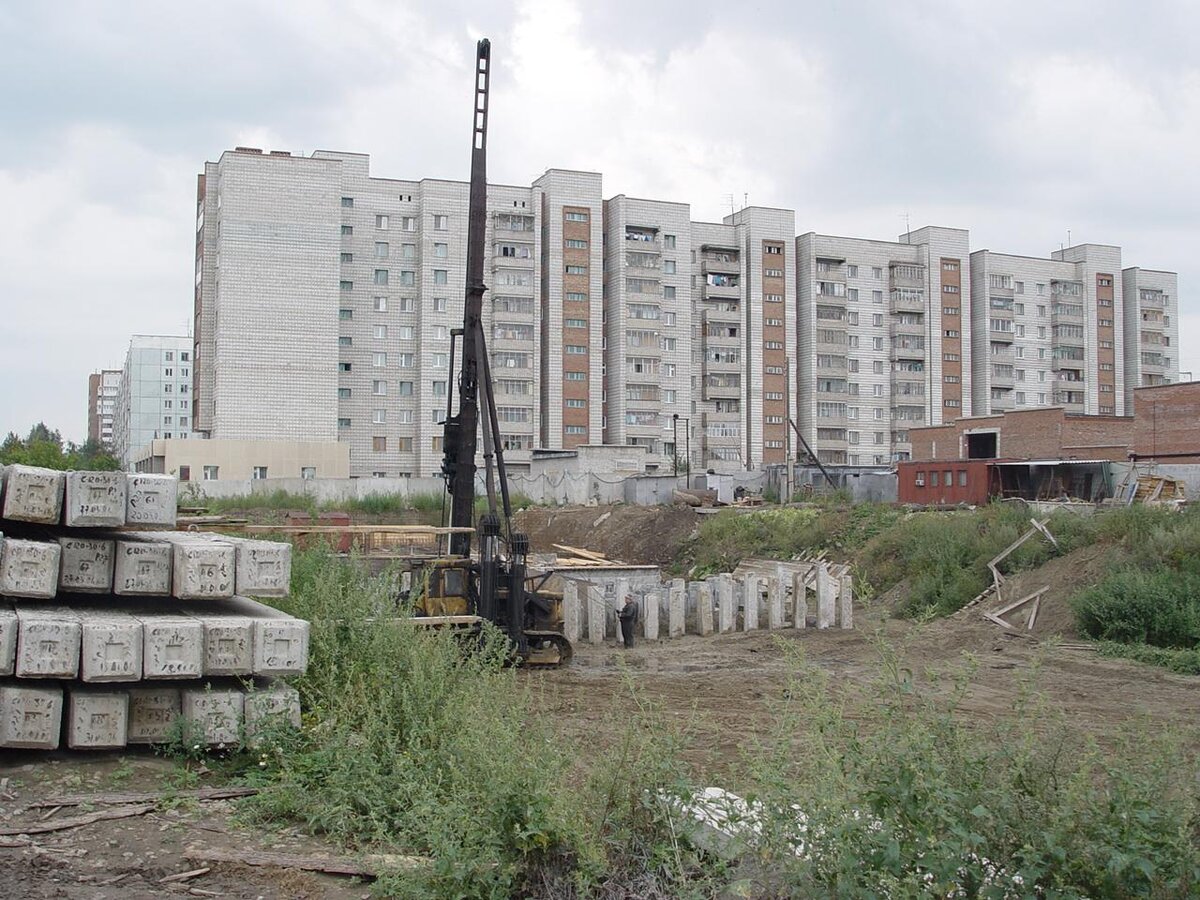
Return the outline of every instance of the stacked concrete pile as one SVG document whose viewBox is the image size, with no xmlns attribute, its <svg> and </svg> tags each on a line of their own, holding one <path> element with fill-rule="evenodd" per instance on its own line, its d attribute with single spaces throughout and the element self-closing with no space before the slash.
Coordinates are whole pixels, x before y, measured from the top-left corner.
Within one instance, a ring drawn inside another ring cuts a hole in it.
<svg viewBox="0 0 1200 900">
<path fill-rule="evenodd" d="M 737 573 L 722 573 L 696 582 L 678 578 L 656 585 L 634 585 L 627 579 L 589 580 L 586 575 L 563 577 L 563 612 L 565 637 L 574 643 L 584 640 L 596 645 L 620 636 L 616 612 L 632 593 L 641 610 L 639 631 L 645 639 L 677 638 L 686 634 L 705 635 L 743 631 L 818 628 L 853 628 L 853 578 L 847 567 L 816 560 L 740 566 Z"/>
<path fill-rule="evenodd" d="M 286 596 L 290 580 L 290 545 L 167 530 L 175 525 L 177 482 L 173 476 L 96 472 L 65 472 L 15 465 L 0 469 L 0 747 L 54 749 L 63 743 L 72 748 L 108 748 L 157 743 L 183 736 L 212 745 L 253 741 L 269 721 L 280 718 L 299 725 L 299 695 L 278 677 L 304 673 L 307 664 L 309 624 L 250 598 Z"/>
</svg>

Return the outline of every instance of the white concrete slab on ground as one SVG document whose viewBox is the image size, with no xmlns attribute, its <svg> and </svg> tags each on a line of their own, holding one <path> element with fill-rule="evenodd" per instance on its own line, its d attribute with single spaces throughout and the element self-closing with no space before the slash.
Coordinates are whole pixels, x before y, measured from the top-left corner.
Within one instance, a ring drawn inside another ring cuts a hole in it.
<svg viewBox="0 0 1200 900">
<path fill-rule="evenodd" d="M 853 577 L 848 573 L 842 575 L 839 580 L 839 593 L 838 623 L 841 629 L 853 629 Z"/>
<path fill-rule="evenodd" d="M 782 578 L 778 577 L 768 578 L 766 587 L 767 593 L 767 608 L 768 630 L 780 630 L 784 624 L 784 594 L 785 586 Z"/>
<path fill-rule="evenodd" d="M 712 586 L 707 582 L 699 582 L 696 595 L 696 618 L 698 633 L 703 636 L 711 635 L 713 629 L 713 605 Z"/>
<path fill-rule="evenodd" d="M 718 632 L 723 634 L 733 632 L 736 627 L 736 617 L 735 584 L 731 575 L 727 573 L 722 573 L 711 577 L 709 581 L 713 584 L 718 612 Z"/>
<path fill-rule="evenodd" d="M 807 619 L 809 607 L 808 596 L 809 591 L 807 582 L 808 572 L 797 572 L 792 575 L 793 583 L 793 595 L 794 617 L 793 625 L 797 629 L 805 629 L 807 625 Z"/>
<path fill-rule="evenodd" d="M 642 599 L 641 610 L 644 639 L 657 641 L 659 637 L 659 626 L 660 620 L 659 613 L 660 595 L 656 592 L 647 593 Z"/>
<path fill-rule="evenodd" d="M 839 587 L 836 579 L 832 576 L 828 565 L 822 562 L 817 565 L 816 589 L 817 599 L 817 629 L 826 629 L 832 627 L 835 623 L 835 611 Z"/>
<path fill-rule="evenodd" d="M 127 744 L 147 744 L 164 742 L 170 739 L 176 722 L 181 716 L 181 689 L 164 684 L 160 685 L 129 688 Z"/>
<path fill-rule="evenodd" d="M 687 592 L 685 579 L 678 578 L 671 580 L 668 591 L 668 638 L 680 637 L 685 633 L 686 611 L 686 596 Z"/>
<path fill-rule="evenodd" d="M 236 596 L 220 604 L 218 615 L 222 616 L 230 615 L 245 616 L 254 620 L 254 673 L 261 675 L 282 676 L 303 674 L 307 669 L 310 627 L 308 622 L 246 597 Z"/>
<path fill-rule="evenodd" d="M 17 644 L 19 631 L 19 622 L 15 612 L 7 603 L 0 603 L 0 676 L 11 675 L 15 674 Z"/>
<path fill-rule="evenodd" d="M 564 638 L 573 645 L 578 643 L 581 635 L 581 602 L 580 598 L 581 586 L 579 582 L 574 579 L 564 578 L 562 585 L 562 613 Z"/>
<path fill-rule="evenodd" d="M 594 645 L 603 644 L 606 635 L 607 613 L 607 605 L 605 601 L 605 594 L 603 586 L 589 582 L 585 588 L 587 600 L 587 629 L 589 642 Z"/>
<path fill-rule="evenodd" d="M 181 712 L 183 720 L 191 729 L 190 738 L 207 745 L 232 745 L 238 742 L 241 734 L 244 711 L 244 694 L 237 689 L 206 686 L 198 688 L 186 688 L 181 691 Z"/>
<path fill-rule="evenodd" d="M 269 728 L 273 725 L 289 725 L 294 728 L 299 728 L 301 723 L 301 710 L 299 693 L 294 687 L 281 683 L 273 683 L 263 687 L 258 687 L 246 693 L 244 699 L 244 732 L 248 746 L 255 747 L 264 729 Z"/>
<path fill-rule="evenodd" d="M 143 626 L 143 679 L 154 680 L 199 678 L 203 675 L 204 651 L 203 625 L 200 621 L 185 615 L 137 612 L 133 613 Z"/>
<path fill-rule="evenodd" d="M 226 599 L 234 596 L 236 580 L 236 550 L 232 544 L 209 541 L 194 540 L 173 542 L 172 595 L 180 599 Z"/>
<path fill-rule="evenodd" d="M 759 608 L 761 600 L 761 577 L 755 574 L 749 573 L 742 578 L 743 598 L 743 630 L 747 632 L 758 630 L 759 626 Z"/>
</svg>

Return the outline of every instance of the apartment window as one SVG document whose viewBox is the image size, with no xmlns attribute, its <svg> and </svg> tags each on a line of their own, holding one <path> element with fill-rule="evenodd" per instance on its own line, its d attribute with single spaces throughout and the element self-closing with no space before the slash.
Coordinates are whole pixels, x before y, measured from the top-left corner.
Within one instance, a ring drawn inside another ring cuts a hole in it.
<svg viewBox="0 0 1200 900">
<path fill-rule="evenodd" d="M 449 364 L 449 357 L 448 353 L 433 353 L 431 356 L 431 364 L 433 368 L 447 368 Z"/>
<path fill-rule="evenodd" d="M 883 300 L 883 292 L 880 290 L 874 290 L 872 293 L 872 302 L 878 304 L 882 304 Z"/>
<path fill-rule="evenodd" d="M 943 315 L 950 316 L 957 316 L 961 314 L 961 310 L 960 307 L 954 306 L 943 307 Z"/>
<path fill-rule="evenodd" d="M 677 248 L 677 244 L 676 235 L 664 235 L 664 248 L 673 250 Z"/>
<path fill-rule="evenodd" d="M 571 249 L 588 249 L 588 243 L 586 240 L 578 239 L 567 239 L 565 242 L 565 247 Z M 505 251 L 509 250 L 506 246 Z M 508 255 L 506 251 L 505 255 Z"/>
<path fill-rule="evenodd" d="M 883 314 L 872 314 L 872 325 L 876 327 L 882 326 L 883 322 Z"/>
<path fill-rule="evenodd" d="M 351 291 L 353 288 L 353 282 L 349 280 L 341 280 L 339 283 L 339 287 L 340 291 L 345 292 Z"/>
<path fill-rule="evenodd" d="M 579 212 L 567 211 L 564 215 L 565 221 L 580 222 L 589 222 L 589 214 L 585 212 Z"/>
<path fill-rule="evenodd" d="M 339 347 L 348 347 L 352 346 L 353 340 L 351 336 L 339 336 L 338 341 Z"/>
<path fill-rule="evenodd" d="M 379 453 L 382 452 L 386 452 L 386 448 L 387 440 L 385 436 L 373 436 L 372 441 L 372 446 L 373 452 Z"/>
<path fill-rule="evenodd" d="M 164 416 L 163 424 L 169 426 L 172 424 L 173 420 L 171 416 Z"/>
<path fill-rule="evenodd" d="M 340 372 L 350 372 L 352 369 L 352 364 L 349 362 L 339 362 L 338 367 Z"/>
<path fill-rule="evenodd" d="M 378 312 L 383 312 L 387 311 L 388 305 L 388 298 L 385 296 L 375 296 L 373 299 L 373 309 Z M 352 313 L 348 318 L 352 318 Z"/>
<path fill-rule="evenodd" d="M 564 267 L 565 274 L 586 275 L 587 273 L 587 267 L 582 265 L 571 265 L 569 264 Z"/>
<path fill-rule="evenodd" d="M 412 452 L 412 437 L 400 437 L 396 439 L 396 450 L 399 452 Z M 434 438 L 434 450 L 441 450 L 441 438 Z"/>
<path fill-rule="evenodd" d="M 343 236 L 349 236 L 353 234 L 353 226 L 345 224 L 340 226 L 340 234 Z"/>
<path fill-rule="evenodd" d="M 376 221 L 376 229 L 385 230 L 389 227 L 389 215 L 376 215 L 375 219 Z"/>
<path fill-rule="evenodd" d="M 401 396 L 411 396 L 413 393 L 413 382 L 409 381 L 400 381 L 397 385 L 397 393 Z"/>
<path fill-rule="evenodd" d="M 252 480 L 265 480 L 268 476 L 268 466 L 254 466 L 252 470 Z"/>
<path fill-rule="evenodd" d="M 953 384 L 960 383 L 960 377 L 956 375 L 944 375 L 943 378 L 944 383 Z"/>
<path fill-rule="evenodd" d="M 389 258 L 389 244 L 386 242 L 375 242 L 375 254 L 376 258 Z"/>
<path fill-rule="evenodd" d="M 401 227 L 403 231 L 409 232 L 413 232 L 417 231 L 416 217 L 401 217 Z"/>
<path fill-rule="evenodd" d="M 380 324 L 373 325 L 373 339 L 386 339 L 388 335 L 388 329 L 386 325 Z"/>
<path fill-rule="evenodd" d="M 588 298 L 586 294 L 581 292 L 567 292 L 564 298 L 568 301 L 575 302 L 586 302 Z"/>
<path fill-rule="evenodd" d="M 435 258 L 448 258 L 448 244 L 444 243 L 434 243 L 433 248 Z"/>
<path fill-rule="evenodd" d="M 434 311 L 443 313 L 447 312 L 447 305 L 448 303 L 447 298 L 442 297 L 433 299 L 433 307 Z"/>
<path fill-rule="evenodd" d="M 1098 320 L 1098 327 L 1113 327 L 1113 319 L 1104 319 L 1102 318 Z"/>
<path fill-rule="evenodd" d="M 340 308 L 339 311 L 339 320 L 349 320 L 353 319 L 353 310 L 349 308 Z"/>
<path fill-rule="evenodd" d="M 942 292 L 945 294 L 959 294 L 960 290 L 959 286 L 955 285 L 946 284 L 942 286 Z"/>
<path fill-rule="evenodd" d="M 375 269 L 373 279 L 375 285 L 387 285 L 389 278 L 389 271 L 386 269 Z"/>
<path fill-rule="evenodd" d="M 564 320 L 564 327 L 571 328 L 587 328 L 587 319 L 569 318 Z"/>
<path fill-rule="evenodd" d="M 568 399 L 564 402 L 567 408 L 586 408 L 586 400 L 578 399 Z"/>
<path fill-rule="evenodd" d="M 872 340 L 872 345 L 874 350 L 883 350 L 883 337 L 873 337 Z"/>
<path fill-rule="evenodd" d="M 949 362 L 955 362 L 960 361 L 960 355 L 955 353 L 945 353 L 943 356 L 944 361 Z"/>
<path fill-rule="evenodd" d="M 189 352 L 185 351 L 180 353 L 180 361 L 185 362 L 189 361 L 190 356 Z"/>
<path fill-rule="evenodd" d="M 202 471 L 202 477 L 204 481 L 219 480 L 219 466 L 213 465 L 204 465 Z"/>
<path fill-rule="evenodd" d="M 386 424 L 386 410 L 381 408 L 377 408 L 372 411 L 372 424 Z"/>
<path fill-rule="evenodd" d="M 764 271 L 764 277 L 783 278 L 783 269 L 767 268 Z M 736 282 L 732 285 L 736 287 Z"/>
<path fill-rule="evenodd" d="M 346 208 L 352 208 L 354 205 L 354 199 L 351 197 L 341 197 L 341 207 Z"/>
<path fill-rule="evenodd" d="M 859 273 L 857 265 L 847 265 L 846 269 L 846 273 L 847 277 L 853 278 L 857 278 Z"/>
<path fill-rule="evenodd" d="M 340 252 L 340 261 L 342 264 L 353 263 L 353 254 L 349 252 Z"/>
<path fill-rule="evenodd" d="M 373 366 L 376 367 L 385 367 L 387 364 L 387 352 L 377 352 L 372 354 Z"/>
<path fill-rule="evenodd" d="M 1039 282 L 1036 286 L 1036 292 L 1038 296 L 1044 295 L 1046 285 Z"/>
<path fill-rule="evenodd" d="M 957 338 L 961 336 L 959 330 L 953 329 L 946 329 L 944 332 L 944 337 L 949 338 Z"/>
<path fill-rule="evenodd" d="M 957 408 L 961 405 L 959 399 L 945 399 L 943 402 L 944 407 L 951 408 Z"/>
<path fill-rule="evenodd" d="M 433 272 L 433 283 L 436 285 L 446 285 L 448 282 L 448 270 L 435 269 Z"/>
<path fill-rule="evenodd" d="M 417 256 L 415 244 L 407 243 L 401 243 L 401 258 L 408 260 L 415 260 Z"/>
<path fill-rule="evenodd" d="M 569 371 L 564 374 L 565 380 L 572 381 L 586 381 L 586 372 Z"/>
<path fill-rule="evenodd" d="M 436 214 L 432 216 L 433 225 L 433 229 L 437 231 L 444 231 L 448 230 L 448 216 Z"/>
<path fill-rule="evenodd" d="M 412 368 L 415 364 L 415 354 L 410 352 L 397 353 L 397 367 L 402 368 Z"/>
<path fill-rule="evenodd" d="M 1114 345 L 1113 341 L 1109 340 L 1100 340 L 1099 343 L 1099 347 L 1103 349 L 1113 349 Z"/>
<path fill-rule="evenodd" d="M 1099 277 L 1097 281 L 1098 286 L 1112 286 L 1112 279 L 1107 277 Z"/>
<path fill-rule="evenodd" d="M 351 419 L 347 417 L 339 417 L 337 421 L 337 427 L 340 429 L 347 429 L 351 427 Z"/>
<path fill-rule="evenodd" d="M 569 355 L 586 355 L 587 351 L 587 347 L 584 345 L 573 345 L 569 344 L 564 346 L 565 353 Z"/>
<path fill-rule="evenodd" d="M 164 377 L 173 377 L 173 368 L 164 368 Z"/>
</svg>

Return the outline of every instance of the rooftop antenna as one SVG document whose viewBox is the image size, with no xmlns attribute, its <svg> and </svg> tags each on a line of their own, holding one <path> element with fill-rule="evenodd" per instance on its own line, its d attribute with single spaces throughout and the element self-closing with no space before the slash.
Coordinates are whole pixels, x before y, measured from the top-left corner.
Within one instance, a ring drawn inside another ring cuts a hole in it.
<svg viewBox="0 0 1200 900">
<path fill-rule="evenodd" d="M 1067 228 L 1067 246 L 1072 246 L 1071 229 Z"/>
<path fill-rule="evenodd" d="M 743 209 L 748 208 L 748 192 L 744 192 L 743 203 Z"/>
<path fill-rule="evenodd" d="M 731 211 L 731 215 L 735 214 L 735 201 L 733 193 L 729 193 L 724 195 L 724 196 L 728 201 Z"/>
<path fill-rule="evenodd" d="M 898 216 L 903 219 L 905 224 L 905 243 L 911 243 L 910 232 L 911 234 L 910 218 L 910 214 L 906 212 Z"/>
</svg>

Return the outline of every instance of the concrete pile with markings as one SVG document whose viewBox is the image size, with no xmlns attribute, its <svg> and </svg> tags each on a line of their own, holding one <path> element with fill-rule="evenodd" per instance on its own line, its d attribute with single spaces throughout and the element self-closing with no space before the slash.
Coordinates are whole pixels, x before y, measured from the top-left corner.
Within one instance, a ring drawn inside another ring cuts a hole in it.
<svg viewBox="0 0 1200 900">
<path fill-rule="evenodd" d="M 290 580 L 290 544 L 175 530 L 177 482 L 174 476 L 84 471 L 64 472 L 14 464 L 0 470 L 0 749 L 110 748 L 182 740 L 211 745 L 253 744 L 269 726 L 300 723 L 299 697 L 284 679 L 305 672 L 310 624 L 254 599 L 286 597 Z"/>
</svg>

